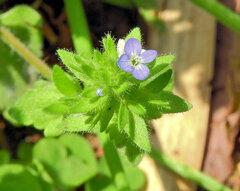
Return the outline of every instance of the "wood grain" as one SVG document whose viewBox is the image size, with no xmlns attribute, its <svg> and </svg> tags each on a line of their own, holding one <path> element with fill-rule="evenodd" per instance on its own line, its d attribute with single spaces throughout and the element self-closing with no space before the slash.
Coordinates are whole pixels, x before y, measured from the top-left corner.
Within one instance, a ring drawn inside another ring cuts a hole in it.
<svg viewBox="0 0 240 191">
<path fill-rule="evenodd" d="M 157 141 L 153 141 L 161 149 L 171 156 L 183 163 L 187 164 L 196 169 L 201 169 L 204 153 L 208 126 L 209 110 L 209 105 L 211 93 L 210 83 L 212 79 L 213 73 L 216 23 L 213 18 L 202 10 L 186 0 L 166 0 L 162 1 L 158 1 L 160 11 L 158 16 L 165 20 L 168 32 L 163 34 L 156 30 L 151 29 L 148 35 L 148 43 L 151 48 L 157 49 L 159 54 L 163 55 L 171 53 L 176 55 L 176 59 L 173 64 L 175 80 L 175 86 L 174 93 L 184 98 L 193 104 L 193 108 L 190 112 L 163 116 L 161 119 L 152 121 L 157 137 Z M 196 186 L 192 184 L 183 181 L 165 170 L 160 168 L 159 173 L 162 179 L 158 184 L 164 184 L 164 190 L 170 191 L 185 190 L 195 190 Z M 155 191 L 160 189 L 151 189 Z"/>
</svg>

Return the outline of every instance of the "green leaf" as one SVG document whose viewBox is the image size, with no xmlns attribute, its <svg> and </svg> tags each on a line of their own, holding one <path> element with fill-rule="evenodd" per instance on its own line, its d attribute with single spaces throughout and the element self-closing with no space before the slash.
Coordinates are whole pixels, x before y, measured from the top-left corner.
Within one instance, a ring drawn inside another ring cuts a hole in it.
<svg viewBox="0 0 240 191">
<path fill-rule="evenodd" d="M 93 110 L 100 110 L 105 107 L 106 107 L 107 102 L 108 98 L 106 96 L 100 97 L 102 96 L 97 96 L 94 98 L 89 99 L 87 98 L 83 98 L 75 105 L 71 108 L 70 108 L 69 112 L 74 114 L 81 113 L 86 113 Z"/>
<path fill-rule="evenodd" d="M 64 119 L 62 121 L 58 126 L 57 128 L 61 130 L 61 131 L 68 132 L 88 132 L 90 131 L 91 123 L 89 121 L 89 116 L 81 114 L 77 114 L 73 115 L 70 115 L 68 116 Z"/>
<path fill-rule="evenodd" d="M 107 163 L 105 158 L 104 156 L 100 158 L 99 163 L 99 175 L 95 177 L 86 183 L 86 187 L 85 187 L 87 191 L 117 191 L 117 189 L 115 188 L 113 179 L 112 179 L 110 171 L 107 165 Z M 136 191 L 142 189 L 146 182 L 144 173 L 139 169 L 139 168 L 127 165 L 123 160 L 122 162 L 128 183 L 131 189 L 132 190 Z"/>
<path fill-rule="evenodd" d="M 134 142 L 123 132 L 120 133 L 119 129 L 118 129 L 116 124 L 112 124 L 112 125 L 108 127 L 109 132 L 108 132 L 110 137 L 114 144 L 118 149 L 119 153 L 124 161 L 129 165 L 134 166 L 138 165 L 144 155 L 144 154 Z"/>
<path fill-rule="evenodd" d="M 124 82 L 119 85 L 120 86 L 113 87 L 114 92 L 118 93 L 119 94 L 124 93 L 128 90 L 129 86 L 128 82 Z"/>
<path fill-rule="evenodd" d="M 63 161 L 62 160 L 61 166 L 61 170 L 59 170 L 58 174 L 63 184 L 68 186 L 75 187 L 82 184 L 83 183 L 92 177 L 96 174 L 96 170 L 91 169 L 91 166 L 89 166 L 80 161 L 78 157 L 74 156 L 70 156 Z"/>
<path fill-rule="evenodd" d="M 175 95 L 171 92 L 163 91 L 161 91 L 158 95 L 159 100 L 152 100 L 148 102 L 154 105 L 158 106 L 159 110 L 163 113 L 175 113 L 187 111 L 191 109 L 192 107 L 192 105 L 188 102 L 181 98 Z M 163 103 L 165 104 L 162 104 Z"/>
<path fill-rule="evenodd" d="M 18 147 L 17 154 L 18 158 L 22 163 L 26 164 L 31 162 L 32 160 L 32 146 L 29 144 L 25 142 L 22 142 Z"/>
<path fill-rule="evenodd" d="M 79 186 L 84 182 L 93 177 L 97 172 L 97 162 L 93 151 L 86 139 L 80 136 L 76 135 L 64 135 L 57 139 L 43 139 L 37 143 L 34 147 L 33 151 L 33 155 L 35 160 L 37 159 L 43 163 L 44 167 L 55 182 L 55 185 L 57 182 L 58 187 L 66 187 L 66 188 Z"/>
<path fill-rule="evenodd" d="M 108 127 L 109 123 L 111 120 L 114 114 L 114 109 L 115 108 L 111 107 L 109 108 L 108 108 L 104 111 L 102 113 L 100 119 L 100 132 L 103 132 Z"/>
<path fill-rule="evenodd" d="M 35 69 L 30 66 L 26 65 L 25 61 L 15 52 L 6 44 L 0 39 L 0 102 L 0 110 L 3 110 L 12 105 L 18 97 L 24 93 L 28 88 L 32 86 L 37 77 Z M 41 17 L 37 11 L 28 6 L 24 5 L 19 5 L 0 15 L 0 21 L 1 25 L 7 28 L 21 41 L 32 51 L 39 57 L 42 55 L 42 47 L 43 43 L 41 30 L 40 29 L 42 26 L 42 21 Z"/>
<path fill-rule="evenodd" d="M 116 62 L 118 58 L 116 47 L 116 45 L 115 45 L 114 41 L 110 35 L 108 33 L 107 37 L 102 39 L 103 45 L 105 52 L 107 55 L 107 56 L 111 63 L 112 62 Z"/>
<path fill-rule="evenodd" d="M 64 65 L 79 79 L 87 84 L 93 84 L 91 78 L 94 78 L 94 73 L 93 75 L 94 69 L 90 66 L 91 64 L 91 57 L 87 54 L 77 55 L 68 51 L 60 49 L 58 49 L 57 52 Z M 87 63 L 89 64 L 86 64 Z"/>
<path fill-rule="evenodd" d="M 162 70 L 167 67 L 170 68 L 171 68 L 171 63 L 174 61 L 175 57 L 174 55 L 169 55 L 165 56 L 161 56 L 156 58 L 152 65 L 148 66 L 151 68 L 150 76 L 152 76 L 156 74 L 161 70 Z"/>
<path fill-rule="evenodd" d="M 141 115 L 145 115 L 147 111 L 146 110 L 143 105 L 142 105 L 138 103 L 129 103 L 128 106 L 129 109 L 136 114 Z"/>
<path fill-rule="evenodd" d="M 152 93 L 157 93 L 162 90 L 167 90 L 171 91 L 173 86 L 173 80 L 172 69 L 170 63 L 173 61 L 174 57 L 175 56 L 169 55 L 168 56 L 160 57 L 156 59 L 154 66 L 150 69 L 151 71 L 151 73 L 149 77 L 142 83 L 141 82 L 140 88 L 145 88 L 147 92 L 148 91 Z"/>
<path fill-rule="evenodd" d="M 141 43 L 142 38 L 140 28 L 139 27 L 135 27 L 137 28 L 132 29 L 128 35 L 126 36 L 125 41 L 126 43 L 127 41 L 127 40 L 131 38 L 135 38 L 139 40 Z"/>
<path fill-rule="evenodd" d="M 142 118 L 136 114 L 130 112 L 129 115 L 129 125 L 127 125 L 124 129 L 124 130 L 137 146 L 141 149 L 147 152 L 150 152 L 151 150 L 151 146 L 148 133 L 148 128 L 143 118 Z"/>
<path fill-rule="evenodd" d="M 161 109 L 161 107 L 157 105 L 149 104 L 145 104 L 146 110 L 147 108 L 147 112 L 146 119 L 148 120 L 157 119 L 161 117 L 163 113 L 162 112 L 160 109 Z M 155 99 L 154 101 L 156 101 Z"/>
<path fill-rule="evenodd" d="M 140 84 L 143 85 L 146 89 L 146 90 L 152 93 L 157 93 L 159 92 L 167 86 L 172 76 L 172 69 L 169 69 L 165 71 L 165 72 L 157 74 L 154 76 L 153 76 L 146 81 L 147 82 Z"/>
<path fill-rule="evenodd" d="M 43 191 L 40 185 L 38 178 L 30 173 L 24 166 L 17 164 L 8 164 L 4 165 L 1 165 L 0 168 L 0 190 L 5 191 L 17 191 L 15 190 L 22 191 Z M 31 183 L 31 185 L 28 184 Z"/>
<path fill-rule="evenodd" d="M 95 49 L 93 51 L 93 60 L 96 62 L 102 62 L 102 55 L 100 51 Z"/>
<path fill-rule="evenodd" d="M 168 101 L 156 100 L 150 100 L 147 102 L 154 105 L 163 106 L 168 106 L 169 104 L 169 102 Z"/>
<path fill-rule="evenodd" d="M 64 145 L 70 152 L 70 154 L 76 156 L 80 160 L 86 164 L 91 166 L 90 168 L 96 169 L 97 167 L 97 162 L 92 148 L 87 139 L 82 136 L 74 134 L 66 134 L 64 135 L 63 135 L 58 139 L 60 143 Z M 81 147 L 81 149 L 78 148 Z"/>
<path fill-rule="evenodd" d="M 27 126 L 32 124 L 38 129 L 54 128 L 57 124 L 61 122 L 63 116 L 59 115 L 54 115 L 49 113 L 44 110 L 45 108 L 53 103 L 58 99 L 62 97 L 63 96 L 59 92 L 51 82 L 43 81 L 39 81 L 35 83 L 35 87 L 27 91 L 16 103 L 9 111 L 10 115 L 16 120 L 20 123 Z"/>
<path fill-rule="evenodd" d="M 53 180 L 46 170 L 44 166 L 39 160 L 35 159 L 32 162 L 31 166 L 29 166 L 33 169 L 30 169 L 31 171 L 32 172 L 38 176 L 39 178 L 39 182 L 41 185 L 43 191 L 54 191 L 56 187 L 56 184 L 55 186 Z"/>
<path fill-rule="evenodd" d="M 58 126 L 61 121 L 57 121 L 56 125 L 54 126 L 49 126 L 45 129 L 44 130 L 44 136 L 47 137 L 55 137 L 60 135 L 64 133 L 64 131 L 58 128 Z"/>
<path fill-rule="evenodd" d="M 0 16 L 1 25 L 2 25 L 10 29 L 22 42 L 26 43 L 29 49 L 33 51 L 38 57 L 42 56 L 42 51 L 41 51 L 43 44 L 41 32 L 39 28 L 42 27 L 42 19 L 40 14 L 35 10 L 29 6 L 25 5 L 19 5 L 14 7 Z"/>
<path fill-rule="evenodd" d="M 46 139 L 46 138 L 41 140 L 36 144 L 34 145 L 33 150 L 33 158 L 38 160 L 42 163 L 49 174 L 57 184 L 61 184 L 61 181 L 59 177 L 59 171 L 61 170 L 62 166 L 62 160 L 63 162 L 66 157 L 67 159 L 67 149 L 62 145 L 55 139 L 50 138 Z"/>
<path fill-rule="evenodd" d="M 0 165 L 6 164 L 10 162 L 11 157 L 9 152 L 5 150 L 0 150 Z"/>
<path fill-rule="evenodd" d="M 122 130 L 126 127 L 124 126 L 127 126 L 129 122 L 129 112 L 127 106 L 123 103 L 121 103 L 119 108 L 118 117 L 118 127 L 121 131 Z"/>
<path fill-rule="evenodd" d="M 45 108 L 44 109 L 47 113 L 54 114 L 63 115 L 71 113 L 69 111 L 74 105 L 78 104 L 80 99 L 82 99 L 78 96 L 74 97 L 63 97 L 61 98 L 55 102 L 51 104 Z"/>
<path fill-rule="evenodd" d="M 86 181 L 85 187 L 86 191 L 117 191 L 117 190 L 112 179 L 110 177 L 100 174 L 97 176 L 96 176 L 92 179 L 87 182 Z"/>
<path fill-rule="evenodd" d="M 131 190 L 133 190 L 137 191 L 144 187 L 144 186 L 146 182 L 145 174 L 138 168 L 134 167 L 125 166 L 125 170 L 127 179 L 129 183 Z"/>
<path fill-rule="evenodd" d="M 60 100 L 48 106 L 43 110 L 52 114 L 67 114 L 70 108 L 70 106 L 69 106 L 65 103 L 62 101 Z"/>
<path fill-rule="evenodd" d="M 97 96 L 97 91 L 99 87 L 93 86 L 88 87 L 84 88 L 83 92 L 82 92 L 81 96 L 87 98 L 92 98 Z"/>
<path fill-rule="evenodd" d="M 167 32 L 167 29 L 163 21 L 159 19 L 158 14 L 156 14 L 157 10 L 156 12 L 156 7 L 150 8 L 142 7 L 138 9 L 139 14 L 142 16 L 145 21 L 154 27 L 162 32 Z"/>
<path fill-rule="evenodd" d="M 67 165 L 65 170 L 64 168 L 61 170 L 63 178 L 67 180 L 66 182 L 71 183 L 71 185 L 79 185 L 91 178 L 97 173 L 97 163 L 94 152 L 93 151 L 89 143 L 84 137 L 77 135 L 64 135 L 59 138 L 60 143 L 64 145 L 70 152 L 70 155 L 72 155 L 70 159 L 71 163 L 69 163 L 69 166 Z M 81 169 L 75 169 L 73 168 L 77 166 L 81 167 L 79 168 Z M 72 172 L 77 172 L 78 173 L 74 173 Z M 81 147 L 81 149 L 78 148 Z"/>
<path fill-rule="evenodd" d="M 82 88 L 81 87 L 78 81 L 65 72 L 57 65 L 56 64 L 53 68 L 53 80 L 56 87 L 61 93 L 67 96 L 75 96 L 80 94 Z"/>
</svg>

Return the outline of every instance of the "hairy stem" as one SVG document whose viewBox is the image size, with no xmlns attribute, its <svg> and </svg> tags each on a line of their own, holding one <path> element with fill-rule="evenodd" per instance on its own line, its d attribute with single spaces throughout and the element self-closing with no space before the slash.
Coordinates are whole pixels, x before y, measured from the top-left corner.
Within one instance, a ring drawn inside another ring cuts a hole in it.
<svg viewBox="0 0 240 191">
<path fill-rule="evenodd" d="M 153 148 L 152 147 L 152 151 L 149 155 L 157 162 L 162 166 L 172 171 L 180 176 L 184 178 L 192 181 L 196 183 L 207 190 L 222 191 L 232 191 L 230 188 L 220 183 L 212 178 L 208 176 L 203 173 L 193 169 L 186 165 L 180 163 L 164 154 L 164 153 Z"/>
<path fill-rule="evenodd" d="M 0 38 L 7 44 L 12 48 L 23 58 L 29 63 L 35 67 L 44 77 L 51 80 L 51 75 L 52 71 L 50 67 L 43 61 L 33 54 L 24 44 L 7 29 L 1 26 L 0 29 Z"/>
<path fill-rule="evenodd" d="M 216 0 L 189 0 L 193 3 L 204 9 L 216 18 L 219 22 L 233 30 L 237 32 L 240 32 L 240 16 L 235 13 L 231 10 Z"/>
<path fill-rule="evenodd" d="M 112 145 L 111 141 L 108 136 L 105 132 L 101 133 L 98 133 L 98 138 L 99 138 L 104 151 L 104 153 L 108 166 L 113 178 L 113 180 L 118 191 L 128 191 L 132 190 L 130 189 L 126 178 L 125 173 L 123 168 L 117 151 L 113 144 Z"/>
<path fill-rule="evenodd" d="M 66 8 L 68 19 L 70 25 L 71 31 L 74 47 L 77 53 L 87 52 L 91 52 L 92 50 L 92 44 L 89 31 L 88 29 L 88 25 L 85 17 L 84 10 L 82 5 L 81 0 L 64 0 L 64 1 Z"/>
</svg>

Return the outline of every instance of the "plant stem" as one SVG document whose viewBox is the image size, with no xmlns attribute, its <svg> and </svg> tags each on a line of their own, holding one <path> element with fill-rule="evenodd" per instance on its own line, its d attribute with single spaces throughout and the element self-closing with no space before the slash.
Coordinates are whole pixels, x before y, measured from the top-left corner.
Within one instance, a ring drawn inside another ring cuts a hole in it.
<svg viewBox="0 0 240 191">
<path fill-rule="evenodd" d="M 41 74 L 46 78 L 51 80 L 51 73 L 52 73 L 51 69 L 47 64 L 32 53 L 24 44 L 7 29 L 1 26 L 0 29 L 0 38 L 2 38 L 2 40 L 12 48 L 23 58 L 28 62 L 33 65 L 36 69 L 38 69 Z"/>
<path fill-rule="evenodd" d="M 218 0 L 189 0 L 200 7 L 204 9 L 216 18 L 219 22 L 233 30 L 237 32 L 240 32 L 240 16 L 233 12 L 233 11 L 217 1 Z"/>
<path fill-rule="evenodd" d="M 180 163 L 164 154 L 164 153 L 153 148 L 152 147 L 152 151 L 149 155 L 157 162 L 162 166 L 172 171 L 182 177 L 186 179 L 188 179 L 196 183 L 207 190 L 218 191 L 232 191 L 230 188 L 220 183 L 212 178 L 208 176 L 203 173 L 193 169 L 186 165 Z"/>
<path fill-rule="evenodd" d="M 129 191 L 131 190 L 128 184 L 126 176 L 119 157 L 118 153 L 108 136 L 109 135 L 104 132 L 102 133 L 98 133 L 98 138 L 99 138 L 104 151 L 104 153 L 109 169 L 111 172 L 117 190 L 122 191 Z"/>
<path fill-rule="evenodd" d="M 74 47 L 77 53 L 87 52 L 91 52 L 92 50 L 92 44 L 89 31 L 88 28 L 87 22 L 85 17 L 84 10 L 82 5 L 81 0 L 64 0 L 64 1 L 66 8 L 68 18 L 71 30 Z"/>
</svg>

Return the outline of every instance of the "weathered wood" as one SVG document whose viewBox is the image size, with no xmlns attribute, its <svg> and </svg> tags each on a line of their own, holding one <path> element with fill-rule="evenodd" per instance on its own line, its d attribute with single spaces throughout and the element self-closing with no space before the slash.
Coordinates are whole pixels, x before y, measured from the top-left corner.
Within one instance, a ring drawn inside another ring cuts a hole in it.
<svg viewBox="0 0 240 191">
<path fill-rule="evenodd" d="M 175 88 L 174 92 L 178 95 L 184 98 L 193 104 L 193 108 L 190 112 L 163 116 L 161 119 L 152 121 L 158 140 L 154 141 L 164 151 L 181 162 L 187 164 L 196 169 L 201 169 L 204 153 L 208 126 L 209 110 L 209 105 L 211 93 L 210 83 L 212 78 L 214 58 L 215 38 L 215 21 L 212 17 L 196 6 L 185 0 L 159 0 L 159 7 L 161 7 L 161 11 L 159 15 L 162 19 L 165 19 L 168 31 L 165 35 L 151 28 L 149 34 L 149 40 L 148 44 L 153 48 L 157 49 L 160 55 L 172 53 L 176 55 L 176 59 L 173 64 L 175 80 Z M 195 190 L 195 185 L 184 182 L 178 178 L 173 176 L 163 169 L 159 168 L 159 172 L 162 179 L 158 184 L 164 184 L 164 190 L 170 191 L 185 190 Z"/>
<path fill-rule="evenodd" d="M 233 158 L 237 158 L 233 154 L 237 136 L 239 132 L 240 122 L 239 102 L 240 88 L 240 79 L 239 75 L 240 71 L 240 57 L 239 53 L 240 49 L 240 35 L 225 27 L 219 24 L 218 25 L 217 36 L 215 69 L 214 73 L 214 77 L 212 85 L 212 91 L 210 123 L 209 139 L 206 151 L 205 159 L 203 167 L 204 172 L 219 180 L 220 181 L 225 182 L 239 190 L 240 186 L 239 175 L 235 174 L 229 181 L 229 178 L 233 173 L 235 166 Z M 235 0 L 222 0 L 220 1 L 228 7 L 239 12 L 238 4 L 235 5 Z"/>
</svg>

